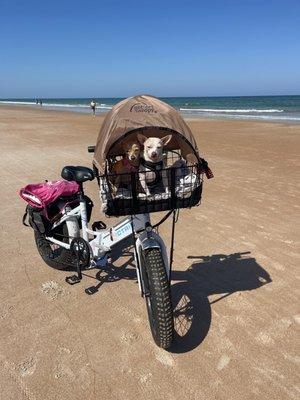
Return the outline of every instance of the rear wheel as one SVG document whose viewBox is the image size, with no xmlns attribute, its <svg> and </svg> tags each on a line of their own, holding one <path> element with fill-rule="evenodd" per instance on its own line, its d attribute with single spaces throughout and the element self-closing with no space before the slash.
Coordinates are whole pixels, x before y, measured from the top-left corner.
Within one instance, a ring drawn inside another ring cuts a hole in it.
<svg viewBox="0 0 300 400">
<path fill-rule="evenodd" d="M 53 268 L 62 270 L 67 269 L 74 266 L 74 256 L 72 256 L 71 251 L 62 247 L 51 242 L 46 239 L 46 235 L 34 230 L 35 242 L 39 253 L 42 258 L 47 265 Z M 68 244 L 69 241 L 68 237 L 69 234 L 66 222 L 55 229 L 53 233 L 53 237 Z"/>
<path fill-rule="evenodd" d="M 170 347 L 173 339 L 173 329 L 174 331 L 172 304 L 171 299 L 170 286 L 160 249 L 154 248 L 145 251 L 144 256 L 144 264 L 146 272 L 148 278 L 149 294 L 146 298 L 146 302 L 149 321 L 153 338 L 156 344 L 160 347 L 166 349 Z"/>
</svg>

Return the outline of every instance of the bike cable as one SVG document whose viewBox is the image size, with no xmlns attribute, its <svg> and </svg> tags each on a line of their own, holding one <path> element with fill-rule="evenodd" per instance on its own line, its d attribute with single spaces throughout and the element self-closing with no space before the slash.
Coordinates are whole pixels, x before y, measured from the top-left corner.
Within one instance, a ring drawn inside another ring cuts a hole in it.
<svg viewBox="0 0 300 400">
<path fill-rule="evenodd" d="M 174 210 L 170 210 L 160 221 L 152 226 L 153 229 L 157 228 L 170 217 Z"/>
</svg>

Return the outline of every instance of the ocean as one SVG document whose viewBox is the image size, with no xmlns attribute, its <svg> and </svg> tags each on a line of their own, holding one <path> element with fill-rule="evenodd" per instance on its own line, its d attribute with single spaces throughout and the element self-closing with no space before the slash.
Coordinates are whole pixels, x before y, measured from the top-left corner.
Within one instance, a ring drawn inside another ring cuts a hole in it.
<svg viewBox="0 0 300 400">
<path fill-rule="evenodd" d="M 190 117 L 224 119 L 238 119 L 259 120 L 288 121 L 296 123 L 300 123 L 300 96 L 295 95 L 293 96 L 258 96 L 226 97 L 162 97 L 161 99 L 175 108 L 185 117 Z M 87 113 L 91 111 L 89 105 L 92 98 L 43 98 L 43 107 L 51 109 L 61 109 Z M 104 113 L 111 109 L 112 106 L 123 98 L 94 98 L 97 104 L 97 113 Z M 36 99 L 1 99 L 0 102 L 5 104 L 36 105 Z"/>
</svg>

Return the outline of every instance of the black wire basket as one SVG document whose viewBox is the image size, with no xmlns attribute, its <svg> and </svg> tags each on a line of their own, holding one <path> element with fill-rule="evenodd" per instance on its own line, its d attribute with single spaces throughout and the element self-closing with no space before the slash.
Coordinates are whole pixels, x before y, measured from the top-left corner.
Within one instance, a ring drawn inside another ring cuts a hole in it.
<svg viewBox="0 0 300 400">
<path fill-rule="evenodd" d="M 197 161 L 192 163 L 187 162 L 178 152 L 168 151 L 165 155 L 163 160 L 155 169 L 151 169 L 146 165 L 144 169 L 139 168 L 130 172 L 122 173 L 114 173 L 108 171 L 113 171 L 114 164 L 123 158 L 120 157 L 114 157 L 108 160 L 107 167 L 107 172 L 99 177 L 100 195 L 102 202 L 102 211 L 109 216 L 121 216 L 156 212 L 184 208 L 189 208 L 198 205 L 201 199 L 203 179 L 203 170 L 201 161 Z"/>
</svg>

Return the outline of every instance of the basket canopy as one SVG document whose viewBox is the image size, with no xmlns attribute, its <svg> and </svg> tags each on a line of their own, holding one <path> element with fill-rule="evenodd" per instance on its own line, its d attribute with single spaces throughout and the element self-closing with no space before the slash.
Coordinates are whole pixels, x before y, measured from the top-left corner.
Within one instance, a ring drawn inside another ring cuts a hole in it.
<svg viewBox="0 0 300 400">
<path fill-rule="evenodd" d="M 196 142 L 190 129 L 178 112 L 174 108 L 160 100 L 152 96 L 146 95 L 140 95 L 128 98 L 118 103 L 109 111 L 104 120 L 99 133 L 94 154 L 94 163 L 100 171 L 104 172 L 105 166 L 105 162 L 108 155 L 118 155 L 122 153 L 122 138 L 128 137 L 133 138 L 136 133 L 141 132 L 147 136 L 161 137 L 167 134 L 173 133 L 172 139 L 167 146 L 169 150 L 186 147 L 185 153 L 194 152 L 198 157 L 198 151 Z"/>
</svg>

